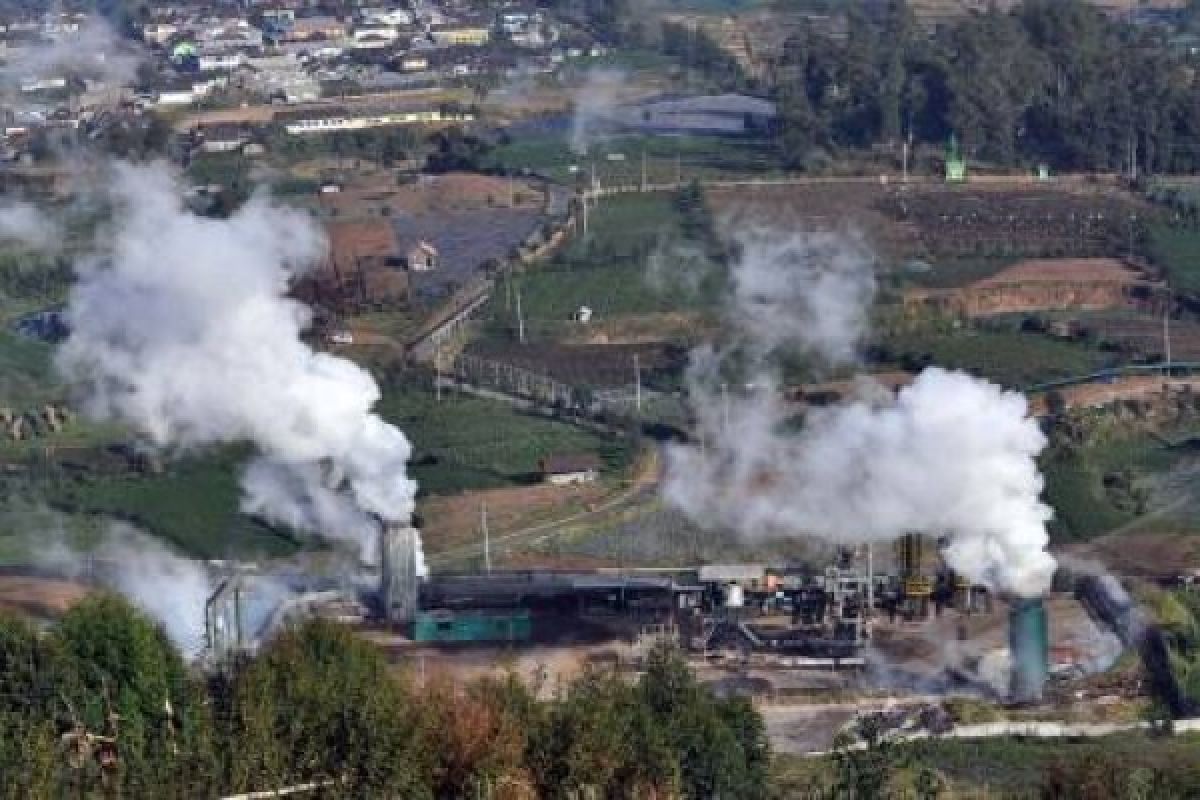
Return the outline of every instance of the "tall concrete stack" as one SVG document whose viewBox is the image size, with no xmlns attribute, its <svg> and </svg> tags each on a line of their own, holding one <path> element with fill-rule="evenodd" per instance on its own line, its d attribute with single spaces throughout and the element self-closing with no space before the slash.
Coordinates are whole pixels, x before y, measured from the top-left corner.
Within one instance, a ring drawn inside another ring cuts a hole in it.
<svg viewBox="0 0 1200 800">
<path fill-rule="evenodd" d="M 1047 615 L 1042 598 L 1020 598 L 1013 601 L 1009 619 L 1009 641 L 1012 658 L 1011 693 L 1013 698 L 1019 702 L 1036 702 L 1041 701 L 1049 670 L 1049 641 Z"/>
<path fill-rule="evenodd" d="M 410 526 L 386 525 L 381 536 L 381 601 L 384 617 L 390 623 L 403 625 L 409 623 L 414 619 L 417 609 L 418 584 L 417 573 L 417 559 L 418 531 Z"/>
</svg>

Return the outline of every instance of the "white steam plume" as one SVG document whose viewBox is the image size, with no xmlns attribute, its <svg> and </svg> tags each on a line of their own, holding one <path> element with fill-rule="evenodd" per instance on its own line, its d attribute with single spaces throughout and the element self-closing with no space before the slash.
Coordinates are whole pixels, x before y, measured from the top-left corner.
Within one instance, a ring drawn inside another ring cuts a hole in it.
<svg viewBox="0 0 1200 800">
<path fill-rule="evenodd" d="M 108 86 L 128 85 L 134 81 L 142 55 L 133 43 L 122 37 L 102 17 L 91 15 L 75 32 L 65 32 L 57 38 L 31 47 L 10 49 L 5 57 L 5 67 L 0 73 L 7 89 L 12 91 L 33 80 L 57 77 L 76 77 L 101 82 Z"/>
<path fill-rule="evenodd" d="M 745 392 L 718 391 L 721 357 L 709 350 L 694 354 L 689 381 L 702 447 L 679 445 L 670 448 L 664 492 L 667 500 L 701 524 L 726 527 L 751 537 L 813 535 L 838 543 L 890 541 L 912 531 L 949 537 L 943 554 L 952 568 L 974 581 L 1022 595 L 1036 595 L 1048 588 L 1055 562 L 1045 551 L 1050 510 L 1038 500 L 1043 485 L 1034 459 L 1047 442 L 1034 420 L 1028 418 L 1025 397 L 962 373 L 929 368 L 895 398 L 862 399 L 843 406 L 811 411 L 798 432 L 792 424 L 766 356 L 784 349 L 802 350 L 829 363 L 852 362 L 867 330 L 868 303 L 873 295 L 872 259 L 860 239 L 830 234 L 771 235 L 760 231 L 747 238 L 732 266 L 735 327 L 751 357 L 755 389 Z"/>
<path fill-rule="evenodd" d="M 381 394 L 371 375 L 350 361 L 314 351 L 299 338 L 310 322 L 310 310 L 286 295 L 291 280 L 322 257 L 325 242 L 307 217 L 256 196 L 227 220 L 206 219 L 187 212 L 181 204 L 181 188 L 165 167 L 116 166 L 111 189 L 118 220 L 108 255 L 78 264 L 79 279 L 70 294 L 67 315 L 72 334 L 58 354 L 58 364 L 84 392 L 85 409 L 96 417 L 125 420 L 161 447 L 184 448 L 246 440 L 259 450 L 243 477 L 243 510 L 307 531 L 359 544 L 364 559 L 374 560 L 378 519 L 405 524 L 413 512 L 415 484 L 405 475 L 410 446 L 401 432 L 370 411 Z"/>
<path fill-rule="evenodd" d="M 856 233 L 815 232 L 784 235 L 765 228 L 751 228 L 735 237 L 739 252 L 731 272 L 734 324 L 754 349 L 753 355 L 760 358 L 782 347 L 801 350 L 831 363 L 853 362 L 869 327 L 868 313 L 875 294 L 874 258 L 864 239 Z"/>
<path fill-rule="evenodd" d="M 179 555 L 154 538 L 127 524 L 115 522 L 106 527 L 99 544 L 83 550 L 70 544 L 61 529 L 47 528 L 40 532 L 35 553 L 37 566 L 71 578 L 94 580 L 125 596 L 135 605 L 157 620 L 183 654 L 191 657 L 199 653 L 204 643 L 205 624 L 204 615 L 205 604 L 215 585 L 204 564 Z"/>
<path fill-rule="evenodd" d="M 577 155 L 583 155 L 588 152 L 596 135 L 598 127 L 611 117 L 617 105 L 619 91 L 626 80 L 626 74 L 620 70 L 606 69 L 595 69 L 587 71 L 583 85 L 574 93 L 574 106 L 569 141 L 570 150 Z"/>
<path fill-rule="evenodd" d="M 0 207 L 0 240 L 14 241 L 32 249 L 41 250 L 52 249 L 62 234 L 57 225 L 35 206 L 24 202 L 13 202 Z"/>
</svg>

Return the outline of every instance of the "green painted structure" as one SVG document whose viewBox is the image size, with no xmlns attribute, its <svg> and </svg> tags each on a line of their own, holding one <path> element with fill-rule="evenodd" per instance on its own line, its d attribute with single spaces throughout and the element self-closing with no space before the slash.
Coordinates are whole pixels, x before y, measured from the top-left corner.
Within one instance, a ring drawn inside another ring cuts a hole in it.
<svg viewBox="0 0 1200 800">
<path fill-rule="evenodd" d="M 1047 615 L 1042 598 L 1023 598 L 1014 601 L 1010 612 L 1009 629 L 1009 641 L 1012 658 L 1012 695 L 1020 702 L 1035 702 L 1041 700 L 1049 669 L 1049 636 Z"/>
<path fill-rule="evenodd" d="M 950 183 L 965 183 L 967 178 L 966 159 L 962 156 L 956 136 L 952 133 L 946 145 L 945 160 L 945 182 Z"/>
<path fill-rule="evenodd" d="M 468 642 L 475 643 L 528 641 L 532 634 L 532 622 L 529 610 L 522 609 L 509 611 L 425 611 L 416 613 L 413 624 L 413 640 L 417 642 Z"/>
</svg>

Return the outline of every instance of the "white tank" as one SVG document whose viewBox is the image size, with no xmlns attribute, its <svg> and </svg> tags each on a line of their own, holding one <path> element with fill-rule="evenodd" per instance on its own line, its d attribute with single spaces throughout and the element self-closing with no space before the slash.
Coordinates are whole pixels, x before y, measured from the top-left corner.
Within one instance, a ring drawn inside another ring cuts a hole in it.
<svg viewBox="0 0 1200 800">
<path fill-rule="evenodd" d="M 740 585 L 732 584 L 726 587 L 725 602 L 726 608 L 743 608 L 745 601 L 744 590 Z"/>
</svg>

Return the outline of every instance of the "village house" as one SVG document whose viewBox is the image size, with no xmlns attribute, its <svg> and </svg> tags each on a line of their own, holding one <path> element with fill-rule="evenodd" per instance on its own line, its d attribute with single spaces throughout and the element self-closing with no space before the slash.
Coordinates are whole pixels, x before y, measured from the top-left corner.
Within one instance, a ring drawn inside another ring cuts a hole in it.
<svg viewBox="0 0 1200 800">
<path fill-rule="evenodd" d="M 404 259 L 406 267 L 413 272 L 427 272 L 437 269 L 439 260 L 438 250 L 432 245 L 424 240 L 418 240 L 405 250 Z"/>
<path fill-rule="evenodd" d="M 593 453 L 572 453 L 570 454 L 550 454 L 541 459 L 539 466 L 543 482 L 561 486 L 595 481 L 599 476 L 602 461 Z"/>
</svg>

